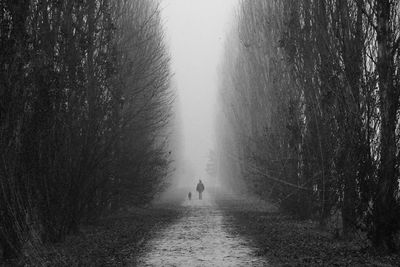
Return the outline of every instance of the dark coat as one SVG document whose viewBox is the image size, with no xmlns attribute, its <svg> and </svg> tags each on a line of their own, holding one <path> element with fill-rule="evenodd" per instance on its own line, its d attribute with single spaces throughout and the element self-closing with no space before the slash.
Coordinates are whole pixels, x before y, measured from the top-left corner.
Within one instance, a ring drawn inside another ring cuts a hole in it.
<svg viewBox="0 0 400 267">
<path fill-rule="evenodd" d="M 196 191 L 201 192 L 203 192 L 205 188 L 203 183 L 200 182 L 197 184 Z"/>
</svg>

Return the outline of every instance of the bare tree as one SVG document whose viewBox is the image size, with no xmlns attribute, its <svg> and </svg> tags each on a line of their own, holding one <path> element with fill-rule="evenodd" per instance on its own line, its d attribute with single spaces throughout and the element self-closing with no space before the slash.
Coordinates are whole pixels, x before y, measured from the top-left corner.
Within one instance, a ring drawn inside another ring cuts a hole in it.
<svg viewBox="0 0 400 267">
<path fill-rule="evenodd" d="M 117 189 L 127 188 L 124 183 L 142 181 L 148 196 L 159 188 L 169 170 L 167 139 L 163 137 L 167 130 L 172 94 L 169 90 L 169 57 L 165 48 L 158 5 L 156 1 L 132 0 L 118 1 L 108 0 L 69 1 L 48 0 L 16 1 L 1 0 L 0 5 L 1 72 L 0 91 L 0 150 L 1 154 L 0 181 L 0 239 L 4 257 L 9 258 L 19 254 L 25 241 L 32 238 L 32 233 L 40 232 L 41 239 L 37 243 L 62 241 L 69 232 L 78 232 L 82 219 L 96 219 L 110 204 L 123 201 L 114 194 Z M 142 187 L 128 187 L 129 191 L 124 196 L 141 194 Z M 126 155 L 132 155 L 134 159 L 123 162 Z M 126 170 L 125 163 L 137 171 Z"/>
<path fill-rule="evenodd" d="M 252 191 L 280 204 L 281 208 L 303 218 L 318 216 L 322 227 L 335 211 L 340 210 L 343 218 L 343 234 L 350 235 L 357 229 L 367 230 L 374 245 L 386 251 L 396 250 L 398 245 L 395 236 L 399 229 L 398 168 L 397 160 L 399 148 L 398 89 L 399 27 L 399 4 L 395 1 L 357 1 L 353 0 L 321 1 L 308 0 L 300 1 L 243 1 L 240 5 L 235 25 L 226 48 L 228 52 L 221 71 L 221 125 L 227 125 L 229 130 L 221 132 L 221 143 L 229 140 L 236 149 L 229 149 L 229 145 L 221 146 L 219 154 L 226 166 L 240 165 L 240 177 Z"/>
</svg>

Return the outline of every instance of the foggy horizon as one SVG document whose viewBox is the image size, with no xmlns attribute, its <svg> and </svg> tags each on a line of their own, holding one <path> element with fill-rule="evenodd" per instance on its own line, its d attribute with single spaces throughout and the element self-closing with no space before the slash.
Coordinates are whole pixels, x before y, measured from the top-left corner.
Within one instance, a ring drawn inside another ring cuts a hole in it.
<svg viewBox="0 0 400 267">
<path fill-rule="evenodd" d="M 221 62 L 227 32 L 229 31 L 236 1 L 228 0 L 206 0 L 202 1 L 192 0 L 162 0 L 161 5 L 167 44 L 171 55 L 171 68 L 173 75 L 172 82 L 177 91 L 177 100 L 175 104 L 179 113 L 175 115 L 182 132 L 182 138 L 176 151 L 182 150 L 181 158 L 177 159 L 177 178 L 181 186 L 194 186 L 200 178 L 207 182 L 215 185 L 215 181 L 206 174 L 205 169 L 210 150 L 215 150 L 215 141 L 216 99 L 219 81 L 218 74 L 218 67 Z"/>
</svg>

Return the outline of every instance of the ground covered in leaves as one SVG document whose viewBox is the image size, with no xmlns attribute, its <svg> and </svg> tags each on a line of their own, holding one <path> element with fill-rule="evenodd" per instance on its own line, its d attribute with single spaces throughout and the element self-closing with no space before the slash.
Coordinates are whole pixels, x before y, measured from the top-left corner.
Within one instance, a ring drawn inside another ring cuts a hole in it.
<svg viewBox="0 0 400 267">
<path fill-rule="evenodd" d="M 122 266 L 131 265 L 140 249 L 140 247 L 147 239 L 151 239 L 153 234 L 172 222 L 179 217 L 180 209 L 171 209 L 170 207 L 162 206 L 164 207 L 140 208 L 133 208 L 128 211 L 121 212 L 100 220 L 95 224 L 82 227 L 81 234 L 67 237 L 66 241 L 58 244 L 54 244 L 45 248 L 41 248 L 34 252 L 29 253 L 31 256 L 17 265 L 32 266 Z"/>
<path fill-rule="evenodd" d="M 400 255 L 380 255 L 374 252 L 369 246 L 367 240 L 359 237 L 354 238 L 352 241 L 346 240 L 335 239 L 332 233 L 318 229 L 317 224 L 310 221 L 299 221 L 276 212 L 264 212 L 234 209 L 228 212 L 233 216 L 226 216 L 227 219 L 231 219 L 236 222 L 230 225 L 236 225 L 236 234 L 247 236 L 256 242 L 258 249 L 257 253 L 266 257 L 273 266 L 400 266 Z"/>
<path fill-rule="evenodd" d="M 218 232 L 227 231 L 227 237 L 239 236 L 248 242 L 254 249 L 254 258 L 260 257 L 266 259 L 271 266 L 400 266 L 400 255 L 381 255 L 373 251 L 368 244 L 367 240 L 358 236 L 350 240 L 336 239 L 331 232 L 319 229 L 316 223 L 311 221 L 300 221 L 278 212 L 276 208 L 258 200 L 250 199 L 246 197 L 240 198 L 227 195 L 217 194 L 214 204 L 210 207 L 211 211 L 215 209 L 220 211 L 221 216 L 211 216 L 210 218 L 221 218 L 219 225 L 228 226 Z M 161 233 L 169 233 L 168 229 L 175 225 L 187 225 L 178 222 L 182 221 L 188 223 L 188 219 L 199 220 L 194 216 L 198 209 L 204 211 L 204 207 L 183 207 L 175 203 L 171 205 L 155 205 L 148 208 L 134 208 L 108 217 L 100 220 L 95 224 L 82 227 L 82 232 L 78 235 L 69 236 L 65 242 L 42 247 L 29 253 L 30 257 L 17 265 L 30 266 L 135 266 L 138 258 L 145 247 L 151 245 L 151 240 L 157 240 Z M 176 231 L 193 231 L 194 229 L 183 228 Z M 210 224 L 210 220 L 204 219 L 202 224 Z M 167 243 L 166 252 L 171 250 Z"/>
</svg>

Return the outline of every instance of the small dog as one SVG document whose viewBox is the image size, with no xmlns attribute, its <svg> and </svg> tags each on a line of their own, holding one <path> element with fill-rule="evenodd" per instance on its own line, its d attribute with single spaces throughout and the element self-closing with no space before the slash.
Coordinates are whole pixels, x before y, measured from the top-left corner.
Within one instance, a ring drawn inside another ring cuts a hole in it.
<svg viewBox="0 0 400 267">
<path fill-rule="evenodd" d="M 188 194 L 188 199 L 191 200 L 192 195 L 190 191 Z"/>
</svg>

